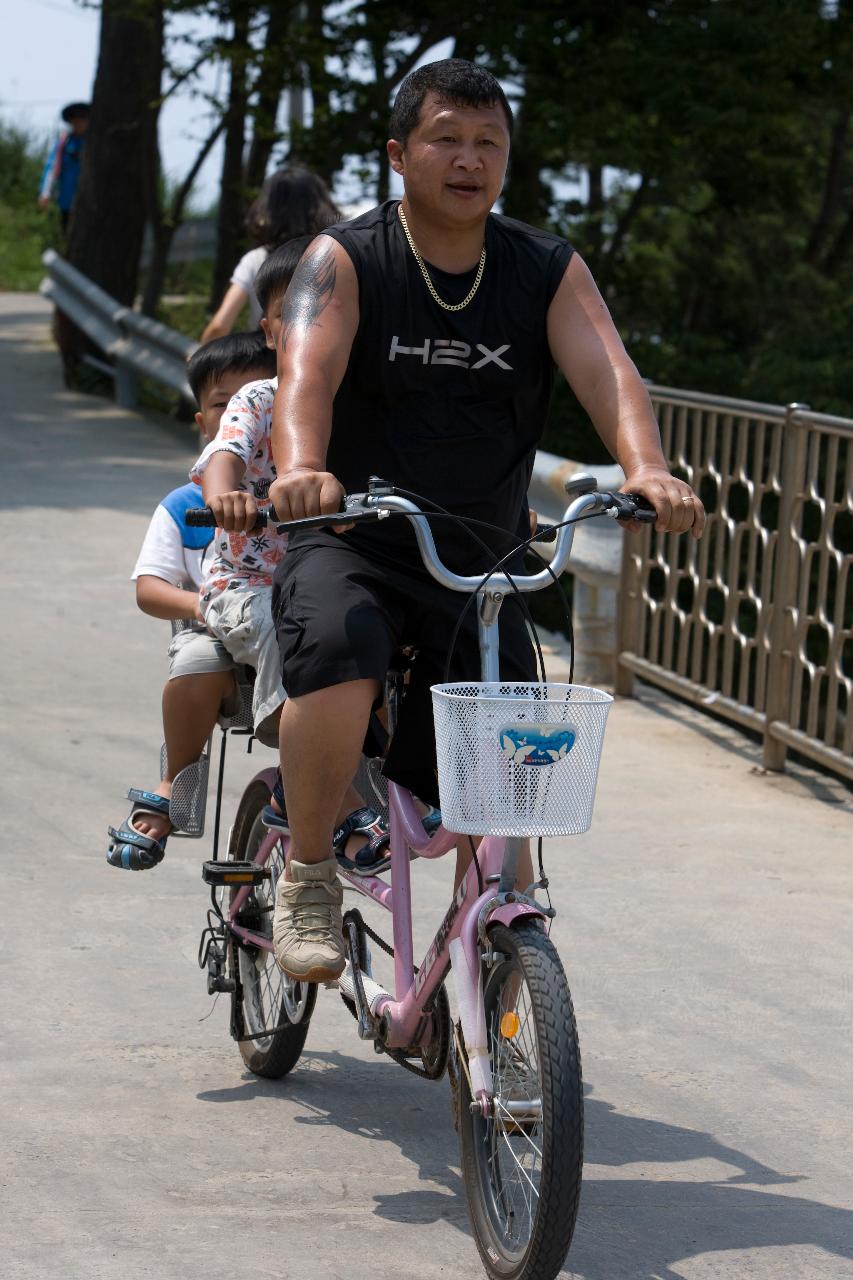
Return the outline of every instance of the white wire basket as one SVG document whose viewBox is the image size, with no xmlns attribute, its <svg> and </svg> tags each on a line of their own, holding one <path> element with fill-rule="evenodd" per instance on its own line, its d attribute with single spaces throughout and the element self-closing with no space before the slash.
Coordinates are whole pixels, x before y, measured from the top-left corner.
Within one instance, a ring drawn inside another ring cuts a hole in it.
<svg viewBox="0 0 853 1280">
<path fill-rule="evenodd" d="M 600 755 L 612 696 L 599 689 L 559 683 L 461 682 L 432 686 L 441 809 L 445 829 L 462 834 L 517 836 L 552 836 L 583 833 L 591 824 Z"/>
</svg>

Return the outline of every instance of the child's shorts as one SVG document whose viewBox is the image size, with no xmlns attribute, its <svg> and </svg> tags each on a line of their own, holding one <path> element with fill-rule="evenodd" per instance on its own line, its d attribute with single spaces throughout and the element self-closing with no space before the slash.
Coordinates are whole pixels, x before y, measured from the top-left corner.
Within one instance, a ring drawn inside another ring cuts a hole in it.
<svg viewBox="0 0 853 1280">
<path fill-rule="evenodd" d="M 278 741 L 276 716 L 286 696 L 281 679 L 279 654 L 271 609 L 271 587 L 230 588 L 215 597 L 207 607 L 205 621 L 209 630 L 221 643 L 234 661 L 254 668 L 256 675 L 253 690 L 253 719 L 255 736 L 265 745 L 277 746 Z"/>
<path fill-rule="evenodd" d="M 216 673 L 233 669 L 234 661 L 221 641 L 207 632 L 200 629 L 187 629 L 179 632 L 173 636 L 168 652 L 170 663 L 169 680 L 185 676 L 201 674 Z"/>
</svg>

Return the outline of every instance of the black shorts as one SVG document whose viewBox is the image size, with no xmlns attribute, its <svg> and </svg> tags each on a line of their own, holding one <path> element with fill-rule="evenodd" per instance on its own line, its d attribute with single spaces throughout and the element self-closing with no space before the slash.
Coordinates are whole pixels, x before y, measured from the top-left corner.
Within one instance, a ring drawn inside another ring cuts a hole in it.
<svg viewBox="0 0 853 1280">
<path fill-rule="evenodd" d="M 405 569 L 368 559 L 362 550 L 347 545 L 346 536 L 329 535 L 323 544 L 295 545 L 288 549 L 274 576 L 272 605 L 281 659 L 283 684 L 289 696 L 297 697 L 348 681 L 373 678 L 382 688 L 394 655 L 405 645 L 416 650 L 396 729 L 385 764 L 385 775 L 436 804 L 435 750 L 430 685 L 444 681 L 447 656 L 454 628 L 468 597 L 442 587 L 422 570 Z M 518 599 L 510 595 L 500 613 L 500 669 L 503 680 L 536 680 L 535 656 Z M 451 661 L 450 680 L 481 679 L 476 607 L 472 603 L 458 637 Z"/>
</svg>

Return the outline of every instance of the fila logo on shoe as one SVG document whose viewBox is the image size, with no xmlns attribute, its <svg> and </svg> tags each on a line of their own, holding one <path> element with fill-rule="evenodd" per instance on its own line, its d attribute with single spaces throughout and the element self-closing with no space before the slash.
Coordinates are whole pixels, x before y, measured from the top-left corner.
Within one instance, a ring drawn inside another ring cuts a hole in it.
<svg viewBox="0 0 853 1280">
<path fill-rule="evenodd" d="M 457 340 L 437 339 L 424 339 L 423 344 L 419 346 L 407 346 L 400 343 L 398 335 L 392 337 L 388 358 L 390 362 L 395 362 L 398 356 L 411 356 L 420 358 L 423 365 L 447 365 L 476 370 L 492 364 L 503 370 L 512 371 L 512 366 L 501 357 L 509 350 L 510 344 L 504 344 L 492 350 L 480 343 L 475 344 L 476 348 L 473 358 L 470 344 Z"/>
</svg>

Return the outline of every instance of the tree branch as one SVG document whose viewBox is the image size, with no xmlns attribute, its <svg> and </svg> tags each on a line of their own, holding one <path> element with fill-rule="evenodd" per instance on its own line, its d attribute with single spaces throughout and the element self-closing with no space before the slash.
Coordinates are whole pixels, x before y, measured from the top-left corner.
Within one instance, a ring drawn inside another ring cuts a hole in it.
<svg viewBox="0 0 853 1280">
<path fill-rule="evenodd" d="M 633 192 L 630 200 L 617 221 L 615 229 L 602 259 L 602 267 L 599 274 L 604 279 L 608 278 L 610 274 L 627 235 L 648 195 L 647 177 L 643 175 L 639 184 Z"/>
<path fill-rule="evenodd" d="M 170 220 L 174 227 L 179 223 L 182 217 L 184 206 L 201 169 L 212 149 L 225 129 L 225 119 L 223 115 L 205 139 L 183 181 L 174 193 L 170 207 Z"/>
<path fill-rule="evenodd" d="M 199 70 L 211 57 L 219 41 L 217 40 L 204 48 L 204 52 L 197 58 L 195 62 L 181 72 L 176 74 L 172 84 L 160 95 L 160 106 L 164 104 L 177 89 Z"/>
<path fill-rule="evenodd" d="M 804 254 L 804 262 L 816 266 L 841 201 L 850 115 L 849 107 L 841 107 L 833 126 L 821 205 L 813 226 Z"/>
<path fill-rule="evenodd" d="M 853 245 L 853 208 L 851 208 L 846 217 L 831 247 L 825 256 L 819 268 L 826 277 L 833 277 L 846 259 Z"/>
<path fill-rule="evenodd" d="M 387 95 L 415 66 L 420 59 L 430 48 L 441 40 L 452 34 L 451 30 L 440 24 L 434 24 L 426 31 L 413 50 L 406 54 L 395 66 L 392 73 L 379 82 L 377 86 Z"/>
</svg>

